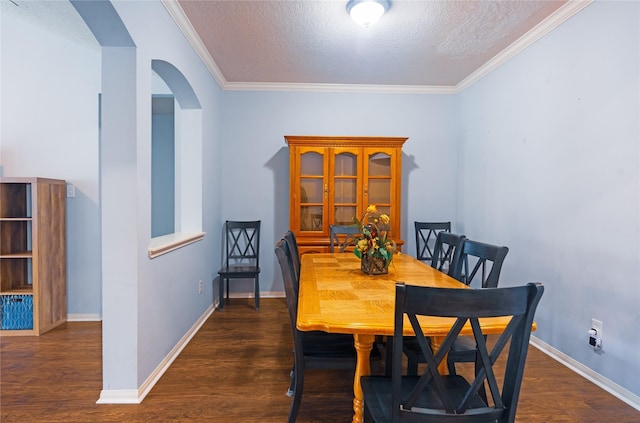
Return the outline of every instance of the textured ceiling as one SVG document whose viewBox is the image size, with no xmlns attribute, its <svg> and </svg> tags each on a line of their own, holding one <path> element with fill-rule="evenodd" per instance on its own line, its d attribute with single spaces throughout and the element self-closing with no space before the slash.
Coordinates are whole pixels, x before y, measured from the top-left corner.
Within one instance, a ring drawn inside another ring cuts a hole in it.
<svg viewBox="0 0 640 423">
<path fill-rule="evenodd" d="M 351 21 L 346 11 L 346 1 L 246 1 L 178 0 L 179 5 L 227 83 L 361 84 L 419 86 L 456 86 L 566 3 L 562 1 L 492 0 L 456 1 L 392 1 L 390 9 L 379 22 L 369 28 L 360 27 Z"/>
<path fill-rule="evenodd" d="M 223 89 L 266 89 L 371 90 L 410 92 L 451 92 L 460 91 L 590 3 L 591 0 L 470 0 L 392 0 L 388 13 L 377 23 L 369 28 L 360 27 L 351 21 L 346 11 L 346 0 L 161 0 L 171 15 Z M 35 0 L 0 0 L 3 13 L 14 13 L 94 48 L 100 47 L 69 1 Z"/>
</svg>

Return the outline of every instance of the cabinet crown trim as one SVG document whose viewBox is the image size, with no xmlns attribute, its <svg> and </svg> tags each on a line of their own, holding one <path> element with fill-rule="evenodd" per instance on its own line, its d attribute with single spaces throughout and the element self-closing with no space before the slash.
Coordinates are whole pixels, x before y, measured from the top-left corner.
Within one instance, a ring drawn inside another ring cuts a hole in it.
<svg viewBox="0 0 640 423">
<path fill-rule="evenodd" d="M 383 147 L 402 147 L 409 137 L 378 137 L 356 136 L 290 136 L 288 135 L 284 137 L 289 146 L 321 146 L 330 147 L 353 146 L 370 147 L 374 146 Z"/>
</svg>

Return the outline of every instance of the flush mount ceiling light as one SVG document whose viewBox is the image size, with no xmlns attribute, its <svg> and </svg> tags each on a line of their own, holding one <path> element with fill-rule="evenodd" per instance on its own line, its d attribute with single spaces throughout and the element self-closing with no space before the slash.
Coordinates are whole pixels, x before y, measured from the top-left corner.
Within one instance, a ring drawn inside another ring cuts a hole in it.
<svg viewBox="0 0 640 423">
<path fill-rule="evenodd" d="M 349 0 L 347 4 L 347 10 L 354 22 L 365 27 L 368 27 L 376 22 L 388 9 L 390 5 L 390 0 Z"/>
</svg>

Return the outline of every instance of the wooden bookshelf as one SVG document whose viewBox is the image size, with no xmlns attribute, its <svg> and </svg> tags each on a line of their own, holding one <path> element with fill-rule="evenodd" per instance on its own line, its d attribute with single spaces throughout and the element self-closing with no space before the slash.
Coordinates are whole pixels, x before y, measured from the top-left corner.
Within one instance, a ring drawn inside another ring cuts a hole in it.
<svg viewBox="0 0 640 423">
<path fill-rule="evenodd" d="M 66 182 L 62 180 L 37 178 L 2 177 L 0 181 L 0 308 L 0 332 L 1 336 L 39 335 L 65 322 L 67 317 L 66 288 Z M 18 319 L 16 313 L 21 313 Z"/>
</svg>

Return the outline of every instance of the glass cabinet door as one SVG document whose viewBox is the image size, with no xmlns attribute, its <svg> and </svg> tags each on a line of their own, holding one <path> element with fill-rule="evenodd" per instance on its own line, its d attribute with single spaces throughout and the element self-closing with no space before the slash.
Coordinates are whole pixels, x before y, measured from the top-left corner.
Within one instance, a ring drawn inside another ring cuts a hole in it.
<svg viewBox="0 0 640 423">
<path fill-rule="evenodd" d="M 333 217 L 332 224 L 341 225 L 349 225 L 354 224 L 354 218 L 358 212 L 358 205 L 360 202 L 361 182 L 359 179 L 359 170 L 358 149 L 334 149 L 333 160 L 333 196 L 332 200 L 333 206 Z"/>
<path fill-rule="evenodd" d="M 298 196 L 299 200 L 299 231 L 312 231 L 323 232 L 325 222 L 326 194 L 327 182 L 325 179 L 325 154 L 321 151 L 310 151 L 300 154 L 300 179 Z"/>
<path fill-rule="evenodd" d="M 392 159 L 393 155 L 391 151 L 385 151 L 385 149 L 366 149 L 365 170 L 365 201 L 366 205 L 375 204 L 380 212 L 388 214 L 393 219 L 393 213 L 392 206 L 394 202 L 393 193 L 393 178 Z"/>
</svg>

